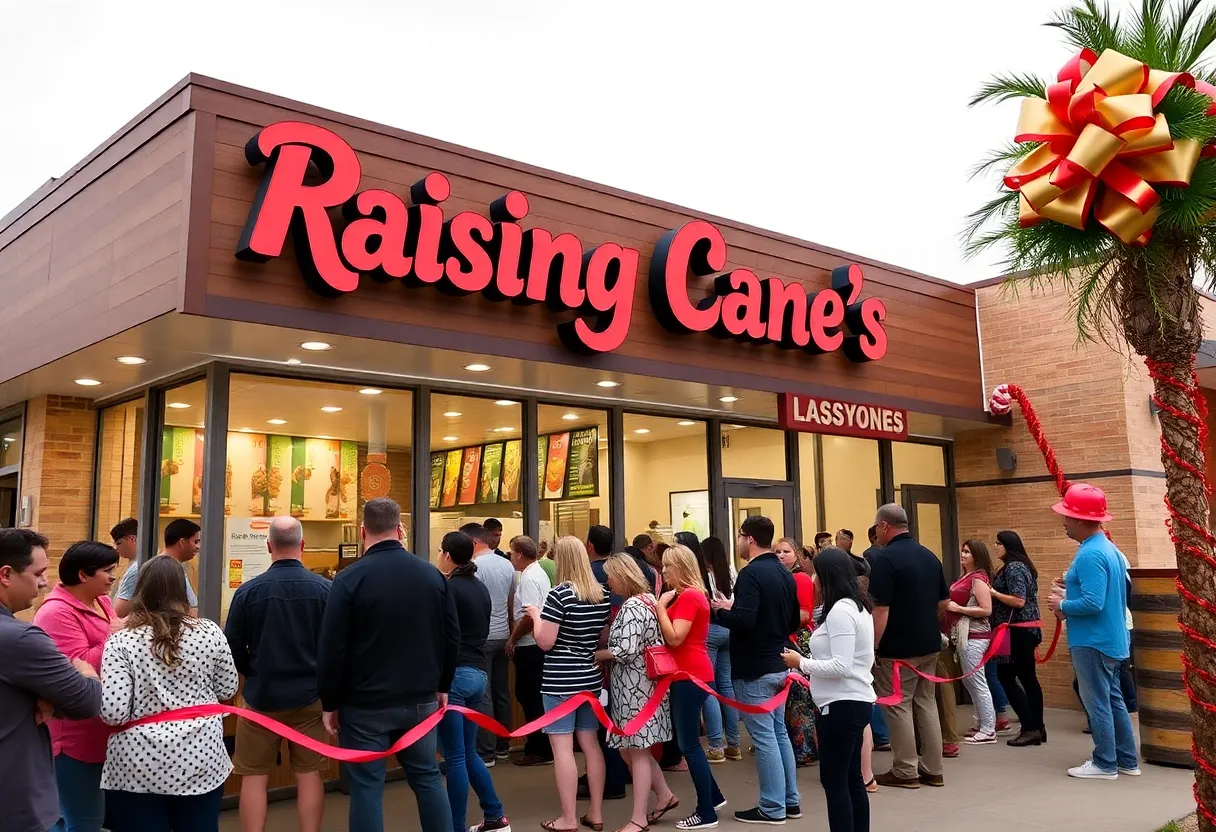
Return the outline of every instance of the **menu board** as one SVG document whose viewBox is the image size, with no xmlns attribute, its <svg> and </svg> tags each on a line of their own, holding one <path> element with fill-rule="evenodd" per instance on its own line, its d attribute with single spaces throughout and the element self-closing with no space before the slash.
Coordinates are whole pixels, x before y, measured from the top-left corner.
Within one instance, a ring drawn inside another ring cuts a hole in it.
<svg viewBox="0 0 1216 832">
<path fill-rule="evenodd" d="M 482 450 L 480 445 L 463 449 L 463 458 L 460 479 L 458 504 L 463 506 L 474 505 L 477 501 L 479 481 L 480 465 Z"/>
<path fill-rule="evenodd" d="M 159 510 L 160 515 L 176 516 L 199 515 L 201 507 L 201 467 L 200 453 L 195 449 L 202 446 L 194 428 L 165 427 L 163 432 L 160 469 L 161 475 Z M 197 480 L 199 493 L 198 508 L 195 508 L 194 491 Z"/>
<path fill-rule="evenodd" d="M 261 517 L 267 514 L 267 436 L 263 434 L 229 432 L 227 439 L 227 455 L 225 477 L 225 514 L 235 514 L 239 516 Z"/>
<path fill-rule="evenodd" d="M 498 502 L 502 470 L 503 444 L 486 445 L 482 453 L 480 484 L 477 495 L 477 504 L 490 504 Z"/>
<path fill-rule="evenodd" d="M 357 489 L 354 485 L 358 477 L 358 462 L 357 443 L 353 441 L 341 441 L 340 446 L 340 466 L 339 489 L 340 493 L 339 508 L 339 519 L 347 520 L 357 516 Z"/>
<path fill-rule="evenodd" d="M 547 457 L 540 457 L 545 460 L 544 471 L 544 484 L 543 499 L 561 499 L 564 495 L 565 486 L 567 477 L 567 465 L 569 454 L 570 433 L 551 434 L 548 438 L 548 452 Z"/>
<path fill-rule="evenodd" d="M 522 440 L 511 440 L 505 443 L 503 456 L 501 486 L 499 494 L 499 501 L 507 503 L 518 502 L 520 498 L 520 477 L 522 466 Z"/>
<path fill-rule="evenodd" d="M 268 453 L 266 476 L 267 515 L 272 516 L 287 515 L 290 509 L 293 439 L 287 436 L 273 435 L 267 439 Z"/>
<path fill-rule="evenodd" d="M 538 498 L 544 499 L 545 491 L 544 487 L 545 483 L 546 463 L 548 455 L 549 443 L 549 437 L 543 435 L 538 437 L 537 456 L 537 490 Z"/>
<path fill-rule="evenodd" d="M 432 509 L 440 508 L 442 488 L 444 483 L 445 455 L 442 451 L 430 454 L 430 485 L 428 505 Z"/>
<path fill-rule="evenodd" d="M 443 485 L 441 496 L 440 506 L 444 508 L 455 507 L 457 503 L 458 489 L 463 455 L 461 449 L 454 449 L 447 452 Z"/>
<path fill-rule="evenodd" d="M 598 428 L 593 426 L 571 432 L 569 442 L 569 459 L 566 469 L 566 479 L 565 498 L 595 497 L 598 493 Z"/>
</svg>

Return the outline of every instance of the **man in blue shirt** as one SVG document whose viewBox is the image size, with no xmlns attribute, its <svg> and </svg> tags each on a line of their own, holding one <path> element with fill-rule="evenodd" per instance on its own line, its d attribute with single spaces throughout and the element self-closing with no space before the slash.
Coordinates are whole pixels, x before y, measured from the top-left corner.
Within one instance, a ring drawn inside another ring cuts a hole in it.
<svg viewBox="0 0 1216 832">
<path fill-rule="evenodd" d="M 1120 774 L 1140 775 L 1134 732 L 1120 686 L 1120 667 L 1131 651 L 1125 617 L 1125 559 L 1103 531 L 1101 523 L 1110 521 L 1105 494 L 1098 488 L 1084 484 L 1070 485 L 1062 500 L 1051 508 L 1064 517 L 1064 530 L 1080 547 L 1062 582 L 1054 582 L 1048 605 L 1059 619 L 1067 621 L 1069 647 L 1083 704 L 1089 717 L 1095 748 L 1091 760 L 1068 770 L 1070 776 L 1083 779 L 1116 780 Z"/>
</svg>

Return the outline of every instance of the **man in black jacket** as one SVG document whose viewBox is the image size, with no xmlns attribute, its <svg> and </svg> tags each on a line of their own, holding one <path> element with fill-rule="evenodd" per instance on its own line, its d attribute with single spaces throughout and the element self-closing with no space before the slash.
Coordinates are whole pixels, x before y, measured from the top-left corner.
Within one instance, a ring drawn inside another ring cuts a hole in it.
<svg viewBox="0 0 1216 832">
<path fill-rule="evenodd" d="M 318 687 L 325 726 L 347 748 L 383 751 L 445 704 L 456 667 L 460 643 L 460 629 L 454 599 L 441 572 L 403 547 L 400 507 L 388 498 L 377 498 L 364 505 L 362 531 L 365 555 L 336 576 L 325 609 L 318 659 Z M 422 832 L 455 832 L 444 785 L 436 761 L 436 736 L 433 730 L 397 755 L 417 800 Z M 383 832 L 382 796 L 386 766 L 382 761 L 345 766 L 350 791 L 349 828 L 361 832 Z"/>
<path fill-rule="evenodd" d="M 740 702 L 757 705 L 774 697 L 786 684 L 788 673 L 781 656 L 790 636 L 801 626 L 795 581 L 773 552 L 774 523 L 764 516 L 747 517 L 738 532 L 737 553 L 749 564 L 739 572 L 732 599 L 712 601 L 718 623 L 731 631 L 731 666 L 736 695 Z M 775 824 L 802 817 L 796 781 L 796 762 L 785 725 L 785 704 L 768 714 L 740 714 L 755 746 L 760 795 L 758 807 L 735 813 L 736 820 L 746 823 Z"/>
</svg>

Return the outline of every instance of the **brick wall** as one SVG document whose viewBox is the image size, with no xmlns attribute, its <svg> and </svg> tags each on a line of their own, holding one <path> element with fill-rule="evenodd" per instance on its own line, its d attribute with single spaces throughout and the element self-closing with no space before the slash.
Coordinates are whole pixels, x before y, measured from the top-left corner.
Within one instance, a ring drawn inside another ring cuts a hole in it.
<svg viewBox="0 0 1216 832">
<path fill-rule="evenodd" d="M 1164 524 L 1164 482 L 1159 454 L 1159 427 L 1148 406 L 1151 383 L 1140 359 L 1119 343 L 1079 343 L 1065 290 L 1051 287 L 1013 292 L 1001 285 L 977 290 L 985 383 L 990 389 L 1003 382 L 1017 382 L 1026 392 L 1069 479 L 1085 477 L 1106 492 L 1114 521 L 1107 525 L 1113 538 L 1134 566 L 1174 566 L 1174 556 Z M 1016 405 L 1011 428 L 960 433 L 956 438 L 955 457 L 960 536 L 993 541 L 996 532 L 1009 527 L 1020 534 L 1039 571 L 1040 603 L 1045 601 L 1052 579 L 1065 572 L 1075 552 L 1075 544 L 1064 535 L 1060 520 L 1049 508 L 1059 497 L 1040 454 Z M 1065 644 L 1052 662 L 1039 669 L 1048 706 L 1076 707 Z M 1009 446 L 1017 453 L 1017 469 L 1002 473 L 996 465 L 996 447 Z"/>
</svg>

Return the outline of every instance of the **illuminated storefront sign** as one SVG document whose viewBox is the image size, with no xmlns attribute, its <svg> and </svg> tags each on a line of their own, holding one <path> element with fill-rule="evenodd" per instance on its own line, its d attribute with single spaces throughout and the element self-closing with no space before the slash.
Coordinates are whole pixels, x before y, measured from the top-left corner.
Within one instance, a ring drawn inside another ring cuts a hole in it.
<svg viewBox="0 0 1216 832">
<path fill-rule="evenodd" d="M 907 411 L 883 406 L 861 404 L 825 398 L 784 393 L 779 397 L 779 424 L 788 430 L 845 436 L 902 441 L 908 438 Z"/>
</svg>

